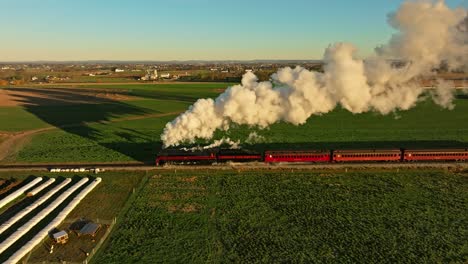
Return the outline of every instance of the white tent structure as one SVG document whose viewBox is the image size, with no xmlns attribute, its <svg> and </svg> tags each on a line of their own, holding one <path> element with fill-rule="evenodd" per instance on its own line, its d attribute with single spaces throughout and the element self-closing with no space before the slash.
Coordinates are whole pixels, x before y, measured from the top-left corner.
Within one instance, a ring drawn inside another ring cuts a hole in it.
<svg viewBox="0 0 468 264">
<path fill-rule="evenodd" d="M 72 210 L 80 203 L 82 199 L 98 185 L 102 180 L 102 179 L 98 177 L 90 184 L 77 195 L 57 216 L 44 228 L 40 231 L 29 241 L 24 245 L 17 251 L 7 260 L 3 263 L 13 264 L 17 263 L 30 251 L 37 245 L 41 242 L 43 238 L 47 236 L 50 230 L 51 230 L 61 223 Z"/>
<path fill-rule="evenodd" d="M 41 181 L 42 181 L 42 178 L 41 177 L 37 177 L 32 181 L 22 187 L 4 198 L 0 201 L 0 208 L 4 207 L 6 205 L 18 197 L 22 194 L 27 190 L 34 186 Z"/>
<path fill-rule="evenodd" d="M 63 182 L 56 186 L 51 190 L 42 196 L 37 200 L 33 203 L 21 211 L 5 222 L 1 225 L 0 226 L 0 234 L 2 233 L 13 225 L 19 220 L 21 219 L 36 208 L 42 204 L 46 201 L 56 193 L 71 182 L 71 178 L 66 178 Z"/>
<path fill-rule="evenodd" d="M 33 196 L 35 195 L 53 183 L 57 179 L 53 178 L 50 178 L 50 179 L 33 189 L 27 192 L 27 196 Z"/>
<path fill-rule="evenodd" d="M 0 244 L 0 254 L 4 252 L 8 248 L 35 226 L 62 203 L 73 193 L 80 187 L 90 180 L 88 178 L 84 178 L 69 188 L 44 209 L 22 226 L 18 230 L 12 234 L 2 242 Z"/>
</svg>

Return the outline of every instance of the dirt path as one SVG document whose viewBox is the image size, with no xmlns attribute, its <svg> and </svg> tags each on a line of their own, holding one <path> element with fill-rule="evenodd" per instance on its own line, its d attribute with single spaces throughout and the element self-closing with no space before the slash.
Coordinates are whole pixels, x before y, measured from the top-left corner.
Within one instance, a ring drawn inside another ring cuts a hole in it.
<svg viewBox="0 0 468 264">
<path fill-rule="evenodd" d="M 53 126 L 37 129 L 13 133 L 9 132 L 1 132 L 6 139 L 2 142 L 0 142 L 0 162 L 12 157 L 20 150 L 31 140 L 32 136 L 45 132 L 58 129 L 76 127 L 85 126 L 95 124 L 104 124 L 143 119 L 150 118 L 169 116 L 179 114 L 182 112 L 168 112 L 170 113 L 156 114 L 150 114 L 138 116 L 133 116 L 115 119 L 107 121 L 97 122 L 86 122 L 73 124 L 69 124 L 57 127 Z"/>
</svg>

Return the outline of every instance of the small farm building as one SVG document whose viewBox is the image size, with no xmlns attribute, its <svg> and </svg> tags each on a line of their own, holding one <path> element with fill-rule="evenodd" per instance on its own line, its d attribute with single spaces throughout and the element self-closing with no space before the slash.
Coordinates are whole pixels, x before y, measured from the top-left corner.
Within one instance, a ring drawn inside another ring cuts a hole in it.
<svg viewBox="0 0 468 264">
<path fill-rule="evenodd" d="M 101 225 L 93 222 L 88 222 L 87 224 L 83 226 L 78 233 L 78 236 L 87 235 L 89 235 L 93 237 L 95 236 L 101 227 Z"/>
<path fill-rule="evenodd" d="M 55 242 L 59 244 L 63 244 L 67 243 L 69 237 L 67 232 L 62 230 L 56 233 L 52 234 L 52 236 Z"/>
</svg>

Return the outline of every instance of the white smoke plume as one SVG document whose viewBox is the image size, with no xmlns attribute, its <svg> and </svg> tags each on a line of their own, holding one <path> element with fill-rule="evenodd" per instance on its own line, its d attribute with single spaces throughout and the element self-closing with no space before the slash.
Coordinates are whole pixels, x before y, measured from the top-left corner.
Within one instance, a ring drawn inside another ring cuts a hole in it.
<svg viewBox="0 0 468 264">
<path fill-rule="evenodd" d="M 433 69 L 439 67 L 442 63 L 454 68 L 466 69 L 468 64 L 468 35 L 465 30 L 466 24 L 467 10 L 463 8 L 450 9 L 443 1 L 404 2 L 397 11 L 389 16 L 389 24 L 398 31 L 387 44 L 377 48 L 375 54 L 364 61 L 355 57 L 356 49 L 352 44 L 338 43 L 327 47 L 324 56 L 324 73 L 313 72 L 300 67 L 281 69 L 271 77 L 273 81 L 259 82 L 254 74 L 249 72 L 244 75 L 241 84 L 230 87 L 216 99 L 200 99 L 185 112 L 167 124 L 161 137 L 165 147 L 178 145 L 183 142 L 193 142 L 197 139 L 211 139 L 216 129 L 227 130 L 232 123 L 264 128 L 281 121 L 297 125 L 304 124 L 310 116 L 327 113 L 339 106 L 353 113 L 361 113 L 369 111 L 376 111 L 382 114 L 386 114 L 399 110 L 406 110 L 414 106 L 423 93 L 419 78 L 433 74 Z M 443 107 L 453 108 L 453 87 L 444 83 L 440 83 L 432 93 L 433 101 Z M 396 59 L 406 63 L 401 67 L 395 67 L 391 61 Z"/>
<path fill-rule="evenodd" d="M 229 148 L 232 149 L 239 149 L 240 147 L 240 141 L 234 141 L 229 138 L 227 138 L 223 137 L 223 138 L 214 141 L 213 143 L 206 146 L 197 146 L 189 148 L 184 147 L 180 149 L 182 150 L 189 151 L 196 151 L 214 148 L 219 147 L 223 145 L 229 145 Z"/>
</svg>

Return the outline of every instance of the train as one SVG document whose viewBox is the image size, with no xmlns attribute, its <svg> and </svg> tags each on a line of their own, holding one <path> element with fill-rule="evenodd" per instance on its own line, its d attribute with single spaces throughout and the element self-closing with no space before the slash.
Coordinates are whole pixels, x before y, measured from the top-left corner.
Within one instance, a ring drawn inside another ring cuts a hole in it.
<svg viewBox="0 0 468 264">
<path fill-rule="evenodd" d="M 267 150 L 263 152 L 259 152 L 245 149 L 229 149 L 215 148 L 213 149 L 196 150 L 164 149 L 157 155 L 155 162 L 157 166 L 168 164 L 211 164 L 231 162 L 253 162 L 276 163 L 334 163 L 357 162 L 417 162 L 440 161 L 468 161 L 468 148 L 450 149 L 344 149 L 316 150 Z"/>
</svg>

